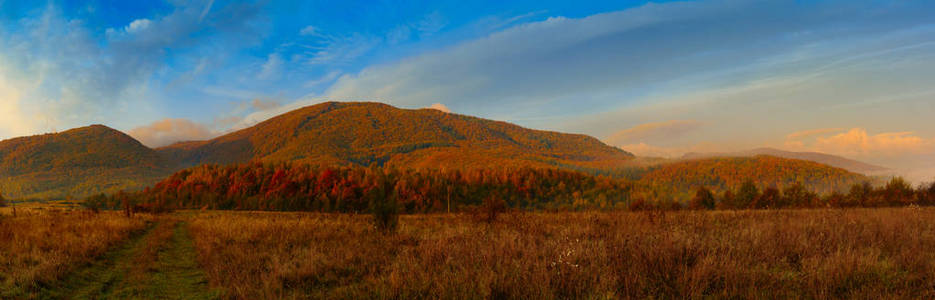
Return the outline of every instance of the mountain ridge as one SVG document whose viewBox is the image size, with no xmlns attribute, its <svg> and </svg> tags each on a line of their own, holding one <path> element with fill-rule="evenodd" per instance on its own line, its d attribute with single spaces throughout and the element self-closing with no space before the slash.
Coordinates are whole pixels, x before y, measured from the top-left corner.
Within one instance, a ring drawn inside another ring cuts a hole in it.
<svg viewBox="0 0 935 300">
<path fill-rule="evenodd" d="M 111 192 L 121 189 L 135 189 L 142 188 L 153 180 L 172 171 L 166 167 L 166 161 L 157 153 L 126 134 L 103 125 L 94 124 L 61 132 L 14 138 L 0 141 L 0 189 L 6 196 L 14 198 L 66 198 L 70 196 L 83 196 L 90 193 Z"/>
<path fill-rule="evenodd" d="M 796 152 L 767 147 L 761 147 L 748 150 L 733 152 L 722 152 L 702 153 L 692 152 L 684 154 L 681 158 L 685 160 L 720 157 L 751 157 L 759 155 L 763 155 L 811 161 L 848 170 L 852 172 L 868 175 L 878 174 L 884 172 L 891 171 L 891 169 L 831 154 L 816 152 Z"/>
<path fill-rule="evenodd" d="M 366 166 L 375 165 L 402 168 L 452 168 L 456 169 L 522 167 L 589 169 L 615 168 L 627 163 L 634 158 L 630 153 L 607 145 L 590 136 L 529 129 L 505 122 L 443 112 L 431 109 L 401 109 L 386 104 L 369 102 L 327 102 L 291 111 L 249 127 L 210 140 L 181 142 L 169 146 L 151 149 L 124 133 L 103 125 L 91 125 L 62 132 L 16 138 L 0 141 L 0 191 L 10 198 L 59 198 L 80 197 L 103 192 L 112 193 L 122 189 L 133 190 L 148 186 L 178 170 L 202 164 L 227 165 L 255 161 L 344 166 Z"/>
<path fill-rule="evenodd" d="M 291 111 L 249 127 L 206 141 L 181 143 L 155 149 L 187 166 L 208 163 L 226 164 L 246 162 L 250 160 L 271 161 L 296 161 L 309 163 L 368 166 L 372 164 L 424 168 L 446 161 L 454 167 L 486 167 L 499 165 L 504 162 L 526 166 L 559 166 L 568 165 L 594 167 L 620 164 L 633 158 L 633 154 L 604 144 L 591 136 L 529 129 L 505 122 L 443 112 L 432 109 L 401 109 L 383 103 L 367 102 L 326 102 Z"/>
</svg>

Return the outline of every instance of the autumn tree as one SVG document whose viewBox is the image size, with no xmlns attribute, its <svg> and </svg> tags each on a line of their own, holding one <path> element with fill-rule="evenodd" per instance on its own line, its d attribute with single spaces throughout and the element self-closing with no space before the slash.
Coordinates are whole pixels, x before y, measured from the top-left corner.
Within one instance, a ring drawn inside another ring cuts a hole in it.
<svg viewBox="0 0 935 300">
<path fill-rule="evenodd" d="M 3 196 L 1 191 L 0 194 L 0 207 L 6 207 L 7 205 L 6 200 Z"/>
<path fill-rule="evenodd" d="M 798 183 L 785 187 L 782 192 L 783 204 L 788 207 L 795 207 L 799 208 L 806 207 L 810 207 L 814 205 L 814 200 L 817 196 L 813 193 L 807 190 L 804 185 L 800 183 Z"/>
<path fill-rule="evenodd" d="M 767 187 L 763 192 L 756 197 L 751 207 L 759 209 L 772 208 L 778 208 L 783 206 L 781 194 L 779 190 L 775 187 Z"/>
<path fill-rule="evenodd" d="M 726 190 L 723 194 L 720 201 L 717 204 L 717 208 L 720 209 L 736 209 L 736 207 L 732 206 L 735 204 L 735 200 L 736 196 L 734 194 L 731 190 Z"/>
<path fill-rule="evenodd" d="M 918 201 L 919 205 L 935 205 L 935 180 L 927 185 L 924 184 L 920 185 L 917 193 Z"/>
<path fill-rule="evenodd" d="M 491 195 L 484 199 L 483 204 L 481 208 L 481 212 L 484 222 L 491 223 L 495 221 L 501 213 L 505 212 L 507 208 L 506 203 L 504 200 L 496 195 Z"/>
<path fill-rule="evenodd" d="M 375 226 L 380 230 L 386 233 L 390 233 L 395 232 L 398 226 L 399 210 L 399 206 L 397 202 L 398 194 L 392 182 L 387 179 L 385 175 L 379 174 L 373 185 L 368 192 L 368 196 L 370 204 L 370 208 Z"/>
<path fill-rule="evenodd" d="M 695 196 L 691 200 L 689 204 L 689 208 L 695 210 L 707 209 L 708 210 L 714 209 L 716 205 L 716 201 L 714 195 L 710 190 L 703 186 L 699 186 L 696 190 Z"/>
<path fill-rule="evenodd" d="M 902 177 L 894 177 L 883 187 L 882 193 L 886 202 L 890 205 L 906 205 L 913 204 L 915 200 L 914 192 L 910 184 Z"/>
<path fill-rule="evenodd" d="M 739 209 L 750 208 L 754 203 L 760 195 L 759 191 L 755 183 L 750 180 L 746 180 L 741 186 L 734 200 L 733 208 Z"/>
<path fill-rule="evenodd" d="M 839 206 L 845 207 L 860 206 L 864 207 L 871 206 L 875 206 L 873 199 L 874 189 L 870 182 L 864 182 L 858 183 L 851 186 L 845 200 Z"/>
</svg>

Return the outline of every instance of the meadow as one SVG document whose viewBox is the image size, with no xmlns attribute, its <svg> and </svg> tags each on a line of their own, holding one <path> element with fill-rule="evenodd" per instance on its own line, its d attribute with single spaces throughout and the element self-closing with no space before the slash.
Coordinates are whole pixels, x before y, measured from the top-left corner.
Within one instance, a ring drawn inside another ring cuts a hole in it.
<svg viewBox="0 0 935 300">
<path fill-rule="evenodd" d="M 489 223 L 471 214 L 401 215 L 396 232 L 378 231 L 369 215 L 270 212 L 184 211 L 158 216 L 139 214 L 129 218 L 115 212 L 49 211 L 0 218 L 0 287 L 5 292 L 1 298 L 45 298 L 66 295 L 85 295 L 90 298 L 121 298 L 130 297 L 262 299 L 281 298 L 343 299 L 434 298 L 560 299 L 565 298 L 805 298 L 828 299 L 873 298 L 935 298 L 935 212 L 935 208 L 910 208 L 707 211 L 676 211 L 546 213 L 508 212 Z"/>
</svg>

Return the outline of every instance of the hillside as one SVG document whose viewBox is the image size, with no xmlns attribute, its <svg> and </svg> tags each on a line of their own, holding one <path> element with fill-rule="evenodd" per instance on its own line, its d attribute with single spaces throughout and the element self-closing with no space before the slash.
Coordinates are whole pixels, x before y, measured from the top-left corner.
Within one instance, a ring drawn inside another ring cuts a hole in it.
<svg viewBox="0 0 935 300">
<path fill-rule="evenodd" d="M 155 151 L 144 146 L 134 139 L 119 131 L 100 125 L 94 125 L 75 129 L 59 133 L 23 137 L 0 141 L 0 190 L 6 196 L 12 198 L 63 198 L 69 195 L 79 197 L 93 193 L 112 192 L 122 189 L 137 189 L 152 183 L 158 178 L 169 174 L 172 170 L 166 168 L 166 163 Z"/>
<path fill-rule="evenodd" d="M 684 191 L 703 185 L 718 190 L 735 189 L 747 180 L 752 180 L 761 187 L 770 186 L 783 187 L 797 183 L 801 183 L 814 192 L 824 193 L 835 191 L 843 191 L 855 183 L 868 180 L 865 176 L 853 173 L 846 170 L 804 160 L 790 159 L 764 155 L 752 157 L 740 157 L 710 158 L 682 161 L 659 166 L 646 174 L 640 181 L 644 185 Z"/>
<path fill-rule="evenodd" d="M 242 163 L 250 161 L 278 162 L 286 161 L 319 165 L 352 166 L 368 166 L 372 165 L 411 168 L 452 168 L 456 169 L 518 167 L 610 168 L 621 166 L 634 157 L 627 152 L 604 144 L 591 136 L 533 130 L 507 123 L 427 109 L 401 109 L 379 103 L 346 103 L 328 102 L 296 110 L 273 118 L 251 127 L 207 141 L 182 143 L 161 148 L 157 151 L 187 167 L 205 163 L 222 164 Z"/>
<path fill-rule="evenodd" d="M 866 163 L 838 156 L 823 153 L 813 152 L 795 152 L 787 151 L 771 148 L 758 148 L 745 151 L 721 153 L 687 153 L 681 158 L 686 159 L 693 159 L 719 157 L 751 157 L 759 155 L 765 155 L 793 159 L 805 160 L 819 163 L 834 167 L 841 168 L 853 172 L 868 175 L 889 171 L 887 168 Z"/>
</svg>

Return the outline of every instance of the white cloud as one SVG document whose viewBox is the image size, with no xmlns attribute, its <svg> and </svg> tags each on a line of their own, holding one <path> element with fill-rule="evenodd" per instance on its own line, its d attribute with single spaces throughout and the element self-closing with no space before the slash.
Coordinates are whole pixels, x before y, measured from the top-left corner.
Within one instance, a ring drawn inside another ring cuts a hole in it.
<svg viewBox="0 0 935 300">
<path fill-rule="evenodd" d="M 335 70 L 330 72 L 319 78 L 307 81 L 302 85 L 305 87 L 315 87 L 324 84 L 329 83 L 333 81 L 343 74 L 340 70 Z"/>
<path fill-rule="evenodd" d="M 170 145 L 177 142 L 186 141 L 194 141 L 211 139 L 219 134 L 212 131 L 205 126 L 186 119 L 164 119 L 145 126 L 138 127 L 128 131 L 128 135 L 133 137 L 148 147 L 155 148 Z"/>
<path fill-rule="evenodd" d="M 278 53 L 273 53 L 268 56 L 267 61 L 261 66 L 261 70 L 257 76 L 260 79 L 266 80 L 275 79 L 279 77 L 283 63 L 284 63 L 282 58 Z"/>
<path fill-rule="evenodd" d="M 434 103 L 427 108 L 432 109 L 433 109 L 441 111 L 447 113 L 451 113 L 451 111 L 448 107 L 443 104 L 439 103 Z"/>
<path fill-rule="evenodd" d="M 850 157 L 865 158 L 895 157 L 902 156 L 935 153 L 935 138 L 923 138 L 910 131 L 900 132 L 885 132 L 870 134 L 863 128 L 853 128 L 848 130 L 814 130 L 812 134 L 805 135 L 795 133 L 788 135 L 785 144 L 788 147 L 800 150 L 814 151 L 841 155 Z"/>
<path fill-rule="evenodd" d="M 227 11 L 233 22 L 198 25 L 198 19 L 203 6 L 180 5 L 167 15 L 137 19 L 118 29 L 109 29 L 104 36 L 91 32 L 83 20 L 68 18 L 53 4 L 11 23 L 20 27 L 0 31 L 0 87 L 5 87 L 0 102 L 0 110 L 11 113 L 0 121 L 0 138 L 26 134 L 33 134 L 103 122 L 118 128 L 133 127 L 141 119 L 151 119 L 167 101 L 162 96 L 163 88 L 175 81 L 160 82 L 157 77 L 167 75 L 166 59 L 170 54 L 165 50 L 182 46 L 190 48 L 198 46 L 201 42 L 210 41 L 211 46 L 224 47 L 228 42 L 224 39 L 243 30 L 242 24 L 250 21 L 256 10 L 249 5 L 240 5 Z M 189 73 L 173 76 L 180 82 L 186 81 L 204 70 L 207 61 L 198 58 L 176 57 L 181 61 L 190 61 L 196 64 Z M 214 35 L 191 35 L 198 31 L 209 31 Z M 12 115 L 27 116 L 17 121 Z M 239 36 L 237 42 L 241 42 L 244 38 Z"/>
<path fill-rule="evenodd" d="M 301 35 L 318 35 L 318 31 L 317 27 L 309 25 L 301 29 L 300 32 Z"/>
<path fill-rule="evenodd" d="M 200 14 L 198 18 L 198 23 L 202 22 L 204 18 L 208 13 L 211 9 L 214 3 L 214 0 L 208 0 L 204 8 Z"/>
<path fill-rule="evenodd" d="M 306 50 L 303 55 L 305 58 L 305 63 L 313 65 L 334 64 L 345 64 L 371 51 L 383 41 L 379 38 L 359 33 L 354 33 L 349 35 L 338 37 L 326 35 L 314 34 L 320 38 L 308 44 L 301 45 Z"/>
<path fill-rule="evenodd" d="M 143 30 L 147 29 L 152 23 L 153 22 L 148 19 L 143 18 L 145 19 L 138 19 L 133 21 L 128 25 L 123 29 L 128 33 L 136 33 Z"/>
<path fill-rule="evenodd" d="M 670 141 L 681 137 L 702 127 L 704 123 L 694 120 L 669 120 L 671 121 L 647 123 L 630 128 L 618 131 L 612 134 L 606 139 L 609 144 L 615 145 L 663 141 Z"/>
</svg>

